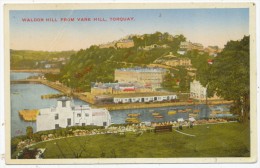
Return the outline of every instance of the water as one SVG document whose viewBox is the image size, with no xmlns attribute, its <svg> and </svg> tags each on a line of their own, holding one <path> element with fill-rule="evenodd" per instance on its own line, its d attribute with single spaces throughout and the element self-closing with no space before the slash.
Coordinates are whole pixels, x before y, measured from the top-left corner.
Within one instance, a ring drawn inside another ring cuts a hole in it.
<svg viewBox="0 0 260 168">
<path fill-rule="evenodd" d="M 173 121 L 177 121 L 178 118 L 182 118 L 185 120 L 189 119 L 189 113 L 192 113 L 194 109 L 195 110 L 200 110 L 200 112 L 196 118 L 199 119 L 204 118 L 208 118 L 210 114 L 211 110 L 205 105 L 198 105 L 194 106 L 191 105 L 187 106 L 182 106 L 166 107 L 154 108 L 138 109 L 134 109 L 120 110 L 110 111 L 111 116 L 113 124 L 121 124 L 125 122 L 126 118 L 131 118 L 127 115 L 131 113 L 137 113 L 141 115 L 137 118 L 141 121 L 144 122 L 158 122 Z M 152 113 L 159 113 L 159 115 L 164 116 L 161 118 L 155 118 Z M 186 109 L 192 109 L 190 110 L 192 111 L 183 113 L 184 112 L 178 112 L 181 110 L 185 110 Z M 176 111 L 176 114 L 172 115 L 168 115 L 169 110 L 170 111 Z"/>
<path fill-rule="evenodd" d="M 57 99 L 41 99 L 41 95 L 50 94 L 55 94 L 60 92 L 56 90 L 41 84 L 11 84 L 11 136 L 25 135 L 27 126 L 32 126 L 35 132 L 36 128 L 36 122 L 26 122 L 21 119 L 18 112 L 19 110 L 28 109 L 33 109 L 48 108 L 52 106 L 56 106 Z M 197 105 L 195 106 L 186 106 L 166 107 L 154 108 L 138 109 L 118 110 L 110 111 L 112 122 L 116 124 L 121 124 L 125 123 L 126 118 L 130 118 L 127 115 L 130 113 L 140 113 L 139 119 L 143 122 L 154 122 L 175 121 L 179 118 L 183 118 L 184 120 L 189 118 L 189 113 L 181 113 L 177 111 L 182 110 L 189 108 L 193 110 L 201 110 L 197 118 L 198 119 L 210 117 L 209 116 L 212 110 L 226 111 L 230 110 L 228 105 L 219 105 L 211 107 L 204 105 Z M 11 73 L 11 79 L 23 79 L 27 78 L 32 75 L 39 75 L 36 73 Z M 83 105 L 87 103 L 77 99 L 74 99 L 74 104 L 79 105 Z M 156 118 L 151 114 L 155 113 L 155 112 L 164 117 L 162 118 Z M 170 111 L 174 109 L 177 113 L 174 115 L 168 115 L 168 111 Z"/>
<path fill-rule="evenodd" d="M 11 72 L 10 77 L 11 80 L 15 80 L 26 79 L 29 77 L 33 76 L 37 76 L 41 74 L 39 73 L 34 73 L 20 72 Z"/>
<path fill-rule="evenodd" d="M 28 109 L 34 109 L 47 108 L 52 106 L 56 106 L 56 103 L 57 99 L 41 99 L 41 95 L 49 94 L 53 94 L 60 93 L 60 92 L 56 90 L 41 84 L 11 84 L 11 136 L 14 137 L 12 136 L 24 135 L 26 132 L 26 127 L 28 126 L 32 126 L 34 131 L 36 130 L 36 123 L 34 122 L 27 122 L 22 120 L 19 115 L 19 110 Z M 30 76 L 29 73 L 12 73 L 11 75 L 11 79 L 22 79 L 26 78 Z M 88 104 L 80 100 L 76 99 L 75 98 L 74 103 L 78 105 L 86 104 Z M 35 74 L 34 72 L 33 75 Z"/>
</svg>

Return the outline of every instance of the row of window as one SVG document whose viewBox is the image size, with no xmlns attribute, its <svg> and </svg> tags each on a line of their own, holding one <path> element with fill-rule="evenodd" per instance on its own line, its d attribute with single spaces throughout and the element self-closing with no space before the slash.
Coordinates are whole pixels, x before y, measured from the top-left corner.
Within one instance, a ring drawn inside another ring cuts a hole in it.
<svg viewBox="0 0 260 168">
<path fill-rule="evenodd" d="M 58 120 L 59 118 L 59 114 L 55 114 L 55 120 Z M 79 113 L 78 112 L 77 117 L 81 117 L 82 115 L 83 114 Z M 87 113 L 85 113 L 85 117 L 89 117 L 89 114 Z"/>
</svg>

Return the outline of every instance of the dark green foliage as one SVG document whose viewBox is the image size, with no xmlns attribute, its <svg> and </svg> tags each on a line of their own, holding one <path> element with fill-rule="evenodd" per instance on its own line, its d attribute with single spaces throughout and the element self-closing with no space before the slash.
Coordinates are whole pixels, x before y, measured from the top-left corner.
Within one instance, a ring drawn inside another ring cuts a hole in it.
<svg viewBox="0 0 260 168">
<path fill-rule="evenodd" d="M 220 96 L 228 100 L 234 100 L 236 107 L 232 108 L 234 113 L 237 113 L 246 118 L 249 116 L 250 98 L 250 87 L 249 83 L 250 77 L 249 72 L 250 74 L 249 59 L 250 54 L 249 51 L 249 36 L 245 36 L 242 40 L 238 41 L 231 41 L 226 44 L 222 52 L 214 59 L 214 63 L 206 67 L 204 71 L 199 71 L 198 73 L 201 82 L 205 87 L 208 83 L 208 92 L 211 96 L 215 92 Z"/>
<path fill-rule="evenodd" d="M 22 135 L 22 136 L 13 137 L 11 140 L 11 153 L 15 152 L 17 149 L 17 147 L 18 143 L 28 138 L 27 137 L 26 135 Z"/>
<path fill-rule="evenodd" d="M 35 157 L 38 152 L 38 150 L 33 148 L 24 148 L 21 154 L 21 155 L 18 156 L 18 159 L 35 159 Z"/>
</svg>

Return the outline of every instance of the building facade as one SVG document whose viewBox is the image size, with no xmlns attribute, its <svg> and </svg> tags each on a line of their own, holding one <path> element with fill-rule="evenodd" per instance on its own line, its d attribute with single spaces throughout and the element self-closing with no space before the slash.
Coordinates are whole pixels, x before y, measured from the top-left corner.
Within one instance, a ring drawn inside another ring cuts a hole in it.
<svg viewBox="0 0 260 168">
<path fill-rule="evenodd" d="M 116 43 L 116 47 L 119 48 L 129 48 L 134 47 L 134 41 L 133 40 L 129 40 L 123 39 L 125 40 L 122 40 Z"/>
<path fill-rule="evenodd" d="M 91 94 L 95 95 L 106 94 L 116 94 L 133 93 L 151 92 L 153 91 L 151 87 L 147 86 L 144 86 L 140 84 L 136 83 L 93 83 L 91 87 Z"/>
<path fill-rule="evenodd" d="M 159 95 L 127 95 L 118 97 L 114 97 L 113 102 L 117 104 L 120 103 L 141 103 L 156 102 L 171 101 L 178 100 L 177 95 L 173 94 L 165 95 L 161 95 L 157 94 Z"/>
<path fill-rule="evenodd" d="M 194 80 L 194 81 L 190 83 L 190 98 L 197 99 L 206 99 L 206 88 L 202 86 L 200 82 L 196 80 Z"/>
<path fill-rule="evenodd" d="M 178 57 L 174 58 L 170 60 L 165 61 L 165 63 L 166 65 L 175 67 L 176 66 L 186 66 L 184 67 L 188 66 L 191 66 L 192 64 L 191 65 L 191 60 L 188 58 L 176 58 Z"/>
<path fill-rule="evenodd" d="M 72 126 L 84 126 L 88 125 L 105 126 L 109 126 L 111 123 L 111 117 L 109 111 L 103 108 L 104 109 L 93 109 L 87 105 L 78 106 L 74 106 L 72 102 L 69 98 L 65 98 L 63 97 L 57 101 L 57 106 L 55 107 L 40 109 L 39 115 L 37 117 L 36 124 L 37 132 L 40 131 L 49 130 L 53 129 L 64 128 Z"/>
<path fill-rule="evenodd" d="M 202 86 L 200 82 L 196 80 L 194 80 L 194 81 L 190 83 L 190 98 L 196 99 L 199 100 L 206 100 L 207 92 L 207 88 Z M 221 99 L 221 97 L 220 97 L 215 94 L 213 97 L 207 97 L 208 100 Z"/>
<path fill-rule="evenodd" d="M 163 81 L 164 76 L 165 76 L 167 71 L 165 69 L 159 68 L 124 68 L 120 69 L 116 69 L 115 72 L 115 80 L 121 83 L 139 83 L 143 85 L 150 85 L 153 89 L 160 88 Z"/>
</svg>

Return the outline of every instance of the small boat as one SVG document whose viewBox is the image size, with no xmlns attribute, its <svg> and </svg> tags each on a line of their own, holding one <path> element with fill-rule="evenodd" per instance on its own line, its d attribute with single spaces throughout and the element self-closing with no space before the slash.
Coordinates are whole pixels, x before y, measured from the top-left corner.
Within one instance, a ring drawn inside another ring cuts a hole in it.
<svg viewBox="0 0 260 168">
<path fill-rule="evenodd" d="M 154 116 L 154 118 L 163 118 L 163 116 L 161 115 L 158 115 Z"/>
<path fill-rule="evenodd" d="M 197 117 L 198 115 L 199 114 L 189 113 L 189 117 Z"/>
<path fill-rule="evenodd" d="M 194 113 L 199 113 L 201 111 L 198 109 L 193 110 Z"/>
<path fill-rule="evenodd" d="M 173 110 L 172 111 L 168 111 L 168 115 L 173 115 L 177 113 L 177 111 Z"/>
<path fill-rule="evenodd" d="M 184 110 L 181 109 L 177 111 L 180 113 L 184 113 L 188 111 Z"/>
<path fill-rule="evenodd" d="M 136 117 L 140 116 L 140 113 L 129 113 L 128 116 L 131 117 Z"/>
<path fill-rule="evenodd" d="M 160 114 L 161 113 L 155 112 L 151 114 L 154 116 L 156 116 Z"/>
<path fill-rule="evenodd" d="M 191 108 L 187 108 L 186 110 L 187 112 L 191 112 L 193 110 Z"/>
<path fill-rule="evenodd" d="M 130 123 L 136 123 L 134 124 L 139 123 L 140 123 L 140 120 L 136 118 L 127 118 L 125 121 L 125 122 Z"/>
</svg>

